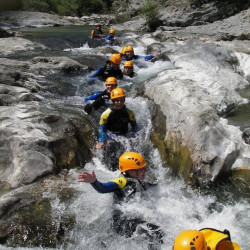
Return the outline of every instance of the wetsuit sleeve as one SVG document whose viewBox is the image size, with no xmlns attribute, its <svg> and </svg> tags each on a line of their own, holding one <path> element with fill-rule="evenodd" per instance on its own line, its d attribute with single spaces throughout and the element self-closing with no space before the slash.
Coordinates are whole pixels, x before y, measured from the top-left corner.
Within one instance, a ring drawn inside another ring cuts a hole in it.
<svg viewBox="0 0 250 250">
<path fill-rule="evenodd" d="M 121 70 L 119 68 L 119 71 L 117 75 L 118 80 L 119 79 L 122 79 L 123 78 L 123 74 Z"/>
<path fill-rule="evenodd" d="M 105 101 L 103 97 L 99 96 L 92 104 L 92 105 L 95 109 L 96 110 L 100 108 L 100 107 L 105 105 Z"/>
<path fill-rule="evenodd" d="M 132 128 L 133 132 L 137 132 L 138 131 L 138 127 L 134 113 L 130 109 L 126 108 L 127 111 L 129 115 L 129 122 Z"/>
<path fill-rule="evenodd" d="M 104 142 L 106 140 L 106 136 L 107 132 L 106 125 L 100 125 L 99 128 L 99 135 L 98 142 Z"/>
<path fill-rule="evenodd" d="M 102 67 L 100 66 L 96 72 L 92 75 L 91 74 L 90 78 L 94 78 L 100 75 L 102 71 Z"/>
<path fill-rule="evenodd" d="M 122 189 L 126 186 L 127 182 L 127 179 L 125 177 L 121 177 L 117 178 L 109 181 L 112 182 L 116 183 L 119 187 L 121 189 Z"/>
<path fill-rule="evenodd" d="M 132 128 L 133 132 L 137 132 L 138 130 L 138 126 L 136 121 L 130 121 L 130 124 Z"/>
<path fill-rule="evenodd" d="M 101 118 L 99 124 L 100 125 L 99 128 L 99 135 L 98 142 L 104 142 L 106 140 L 107 128 L 107 123 L 109 115 L 111 111 L 111 109 L 108 109 L 102 113 Z"/>
<path fill-rule="evenodd" d="M 85 103 L 90 100 L 95 100 L 100 96 L 101 92 L 97 92 L 95 93 L 90 96 L 86 98 L 85 98 L 83 102 Z"/>
<path fill-rule="evenodd" d="M 92 186 L 97 192 L 102 193 L 108 193 L 116 191 L 120 189 L 117 183 L 111 181 L 106 183 L 99 182 L 97 179 L 95 182 L 91 184 Z"/>
<path fill-rule="evenodd" d="M 143 60 L 148 61 L 152 59 L 153 59 L 153 55 L 149 55 L 145 56 L 135 55 L 137 57 L 134 59 L 145 59 Z"/>
<path fill-rule="evenodd" d="M 148 61 L 153 59 L 153 55 L 148 55 L 144 57 L 145 61 Z"/>
</svg>

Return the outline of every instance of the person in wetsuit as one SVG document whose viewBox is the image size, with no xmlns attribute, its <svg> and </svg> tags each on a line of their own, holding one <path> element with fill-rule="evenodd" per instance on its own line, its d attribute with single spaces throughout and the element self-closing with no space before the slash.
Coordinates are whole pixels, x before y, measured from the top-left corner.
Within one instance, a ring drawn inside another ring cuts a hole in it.
<svg viewBox="0 0 250 250">
<path fill-rule="evenodd" d="M 129 61 L 140 59 L 144 59 L 145 61 L 149 61 L 159 56 L 159 54 L 157 53 L 153 55 L 148 55 L 144 56 L 136 55 L 134 54 L 134 50 L 132 46 L 127 46 L 123 48 L 124 49 L 120 51 L 120 55 L 122 52 L 122 60 Z"/>
<path fill-rule="evenodd" d="M 222 231 L 211 228 L 205 228 L 198 231 L 199 230 L 186 230 L 181 232 L 176 238 L 173 246 L 173 250 L 208 250 L 240 250 L 240 248 L 238 244 L 234 242 L 231 241 L 231 239 L 229 231 L 227 230 Z"/>
<path fill-rule="evenodd" d="M 96 29 L 93 29 L 91 32 L 90 38 L 93 39 L 104 38 L 105 36 L 103 33 L 102 29 L 101 31 L 101 24 L 97 24 L 96 27 Z"/>
<path fill-rule="evenodd" d="M 94 170 L 90 173 L 84 171 L 78 175 L 78 182 L 90 183 L 95 190 L 100 193 L 107 193 L 114 192 L 114 203 L 122 206 L 123 203 L 128 201 L 132 199 L 138 192 L 142 194 L 151 187 L 156 185 L 144 182 L 146 174 L 146 163 L 142 155 L 136 152 L 126 152 L 121 155 L 119 159 L 119 168 L 121 175 L 119 178 L 111 180 L 105 183 L 99 182 L 96 177 Z M 121 206 L 115 206 L 113 217 L 113 227 L 117 233 L 126 237 L 131 237 L 135 231 L 136 232 L 145 235 L 146 235 L 150 242 L 149 246 L 151 250 L 156 247 L 154 246 L 162 244 L 162 239 L 164 235 L 161 229 L 156 225 L 148 222 L 140 218 L 134 218 L 126 215 L 123 211 L 118 208 Z"/>
<path fill-rule="evenodd" d="M 120 54 L 115 53 L 111 55 L 108 61 L 106 61 L 106 63 L 104 67 L 102 67 L 100 66 L 96 72 L 92 75 L 89 77 L 93 78 L 97 77 L 101 80 L 105 80 L 104 81 L 109 77 L 116 77 L 117 79 L 121 79 L 123 78 L 123 74 L 120 68 L 121 61 L 121 57 Z"/>
<path fill-rule="evenodd" d="M 106 88 L 104 91 L 100 92 L 100 91 L 95 93 L 88 97 L 84 99 L 84 103 L 85 103 L 91 100 L 95 100 L 93 101 L 95 102 L 89 103 L 84 107 L 85 113 L 86 111 L 89 115 L 93 109 L 96 110 L 105 105 L 110 99 L 110 95 L 111 91 L 117 87 L 117 81 L 115 77 L 108 77 L 105 82 Z"/>
<path fill-rule="evenodd" d="M 133 70 L 133 62 L 131 61 L 126 61 L 123 66 L 124 66 L 123 76 L 124 75 L 129 76 L 130 78 L 134 77 L 135 74 Z"/>
<path fill-rule="evenodd" d="M 110 97 L 112 101 L 114 106 L 112 109 L 108 108 L 107 110 L 102 113 L 101 118 L 99 124 L 99 135 L 98 142 L 96 146 L 97 149 L 100 149 L 104 147 L 104 143 L 108 136 L 107 136 L 107 132 L 111 133 L 109 136 L 117 135 L 121 135 L 125 136 L 128 132 L 128 124 L 130 124 L 132 128 L 133 132 L 136 132 L 138 128 L 135 116 L 133 112 L 125 106 L 125 99 L 126 95 L 122 88 L 116 88 L 111 91 Z"/>
<path fill-rule="evenodd" d="M 114 45 L 115 39 L 115 30 L 111 28 L 110 30 L 109 28 L 109 33 L 106 37 L 105 44 Z"/>
</svg>

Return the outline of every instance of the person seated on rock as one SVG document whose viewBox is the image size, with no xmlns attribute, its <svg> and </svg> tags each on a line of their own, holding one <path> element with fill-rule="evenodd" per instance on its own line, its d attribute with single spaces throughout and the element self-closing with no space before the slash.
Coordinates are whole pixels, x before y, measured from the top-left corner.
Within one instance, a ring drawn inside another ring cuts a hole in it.
<svg viewBox="0 0 250 250">
<path fill-rule="evenodd" d="M 105 82 L 106 89 L 103 92 L 99 91 L 86 98 L 85 98 L 83 102 L 86 103 L 89 101 L 95 101 L 87 104 L 84 109 L 89 115 L 93 109 L 96 110 L 105 105 L 110 99 L 110 95 L 111 91 L 117 87 L 117 81 L 115 77 L 108 77 Z"/>
<path fill-rule="evenodd" d="M 115 30 L 111 28 L 110 30 L 109 28 L 109 33 L 106 37 L 105 44 L 113 45 L 115 41 Z"/>
<path fill-rule="evenodd" d="M 123 74 L 120 68 L 121 61 L 121 57 L 120 54 L 116 53 L 115 53 L 111 55 L 108 61 L 106 61 L 106 63 L 104 67 L 102 67 L 100 66 L 96 72 L 92 75 L 90 77 L 92 78 L 99 77 L 100 80 L 104 80 L 104 81 L 109 77 L 114 77 L 118 79 L 122 79 L 123 78 Z"/>
<path fill-rule="evenodd" d="M 134 73 L 135 74 L 133 70 L 133 62 L 131 61 L 126 61 L 123 66 L 124 66 L 124 69 L 123 74 L 130 77 L 130 78 L 134 77 Z"/>
<path fill-rule="evenodd" d="M 124 90 L 121 88 L 116 88 L 111 91 L 110 97 L 113 103 L 113 107 L 112 109 L 108 108 L 107 110 L 102 113 L 101 118 L 99 124 L 99 135 L 98 142 L 96 146 L 97 149 L 100 149 L 104 147 L 104 142 L 105 142 L 107 138 L 111 138 L 120 135 L 126 136 L 128 132 L 128 124 L 130 124 L 132 128 L 133 132 L 137 132 L 138 127 L 136 121 L 135 115 L 134 115 L 133 111 L 132 111 L 126 107 L 125 102 L 125 98 L 126 96 Z"/>
<path fill-rule="evenodd" d="M 101 31 L 101 24 L 97 24 L 96 27 L 96 29 L 91 30 L 91 33 L 90 38 L 93 39 L 104 38 L 105 36 L 103 33 L 102 29 Z"/>
<path fill-rule="evenodd" d="M 222 231 L 210 228 L 205 228 L 198 231 L 199 230 L 186 230 L 180 233 L 176 238 L 173 246 L 173 250 L 193 250 L 197 249 L 202 250 L 240 250 L 240 248 L 238 244 L 234 242 L 231 241 L 231 239 L 229 231 L 227 230 Z"/>
<path fill-rule="evenodd" d="M 164 234 L 159 226 L 148 222 L 131 214 L 127 215 L 122 206 L 124 204 L 133 199 L 136 193 L 145 194 L 147 190 L 155 186 L 155 184 L 147 183 L 144 181 L 146 174 L 146 163 L 142 155 L 136 152 L 126 152 L 119 156 L 119 163 L 118 167 L 121 174 L 117 179 L 113 179 L 105 183 L 103 183 L 97 180 L 94 170 L 90 173 L 84 171 L 78 175 L 78 182 L 90 183 L 95 190 L 100 193 L 113 193 L 113 199 L 115 206 L 113 213 L 113 228 L 117 233 L 126 237 L 131 237 L 135 232 L 140 234 L 147 238 L 149 242 L 149 249 L 160 249 L 160 246 L 163 242 L 162 237 L 163 239 Z"/>
<path fill-rule="evenodd" d="M 149 55 L 143 56 L 136 55 L 134 54 L 134 50 L 132 46 L 128 46 L 124 47 L 124 48 L 122 52 L 123 53 L 122 57 L 122 60 L 128 61 L 140 59 L 144 59 L 145 61 L 149 61 L 159 56 L 159 54 L 157 53 L 153 55 Z"/>
</svg>

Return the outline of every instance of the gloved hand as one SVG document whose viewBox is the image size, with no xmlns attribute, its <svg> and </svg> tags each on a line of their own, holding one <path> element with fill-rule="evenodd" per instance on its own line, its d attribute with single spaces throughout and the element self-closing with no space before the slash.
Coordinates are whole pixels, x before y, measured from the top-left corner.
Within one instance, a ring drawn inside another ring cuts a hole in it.
<svg viewBox="0 0 250 250">
<path fill-rule="evenodd" d="M 85 113 L 86 111 L 89 115 L 91 113 L 92 109 L 92 105 L 90 103 L 88 104 L 84 107 Z"/>
</svg>

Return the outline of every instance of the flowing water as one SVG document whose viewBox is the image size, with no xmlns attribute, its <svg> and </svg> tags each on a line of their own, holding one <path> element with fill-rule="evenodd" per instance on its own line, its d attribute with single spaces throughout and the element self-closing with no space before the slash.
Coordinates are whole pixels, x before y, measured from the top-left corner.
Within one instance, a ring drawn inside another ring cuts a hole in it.
<svg viewBox="0 0 250 250">
<path fill-rule="evenodd" d="M 239 186 L 236 182 L 223 182 L 207 190 L 193 189 L 185 184 L 182 178 L 173 176 L 170 169 L 162 167 L 162 163 L 159 154 L 150 141 L 151 122 L 150 107 L 150 101 L 141 97 L 134 97 L 133 88 L 143 81 L 159 72 L 173 67 L 171 63 L 158 61 L 154 62 L 143 62 L 134 68 L 137 74 L 136 78 L 119 81 L 119 85 L 125 89 L 127 94 L 126 103 L 129 108 L 133 110 L 136 116 L 140 130 L 137 136 L 133 138 L 120 138 L 120 142 L 124 145 L 127 151 L 134 150 L 140 152 L 147 160 L 148 180 L 159 184 L 147 192 L 147 196 L 140 199 L 135 199 L 123 206 L 125 213 L 132 214 L 154 224 L 159 225 L 165 234 L 162 246 L 163 250 L 171 250 L 176 235 L 181 231 L 187 229 L 198 229 L 209 227 L 221 230 L 228 229 L 231 234 L 232 240 L 238 242 L 243 250 L 248 250 L 250 245 L 249 239 L 250 231 L 250 216 L 249 195 L 245 190 L 243 186 Z M 135 234 L 130 238 L 122 237 L 112 230 L 112 213 L 113 209 L 112 194 L 99 194 L 89 184 L 77 183 L 77 176 L 80 170 L 71 170 L 69 174 L 71 177 L 68 185 L 74 189 L 79 196 L 67 207 L 56 198 L 52 204 L 55 221 L 61 218 L 62 214 L 73 214 L 76 218 L 76 225 L 74 229 L 67 233 L 68 240 L 67 244 L 58 247 L 58 249 L 106 249 L 110 250 L 117 249 L 147 249 L 148 241 L 144 236 Z M 73 90 L 70 96 L 62 98 L 58 97 L 50 100 L 60 106 L 67 105 L 72 105 L 72 109 L 83 111 L 82 99 L 91 93 L 104 89 L 104 84 L 97 80 L 93 83 L 89 82 L 88 75 L 67 77 L 59 76 L 49 78 L 52 82 L 61 78 L 62 84 L 71 85 Z M 98 180 L 104 182 L 117 177 L 120 173 L 109 171 L 103 163 L 101 151 L 95 151 L 95 156 L 92 161 L 86 164 L 84 169 L 88 171 L 95 170 Z M 85 42 L 91 28 L 86 27 L 85 37 L 81 40 L 78 33 L 76 40 L 81 46 L 62 51 L 73 59 L 77 54 L 86 55 L 97 54 L 94 50 L 89 48 Z M 37 34 L 48 40 L 53 33 L 45 32 L 47 28 L 40 32 L 29 30 L 28 35 L 38 40 Z M 61 31 L 73 36 L 79 31 L 79 27 L 60 27 Z M 141 45 L 137 45 L 134 50 L 139 54 L 145 54 L 145 48 Z M 93 120 L 97 122 L 100 114 L 96 113 Z M 53 194 L 47 192 L 44 196 L 52 196 Z M 4 245 L 0 249 L 6 249 Z M 44 249 L 42 248 L 29 248 L 33 249 Z M 120 50 L 119 46 L 114 48 Z"/>
</svg>

